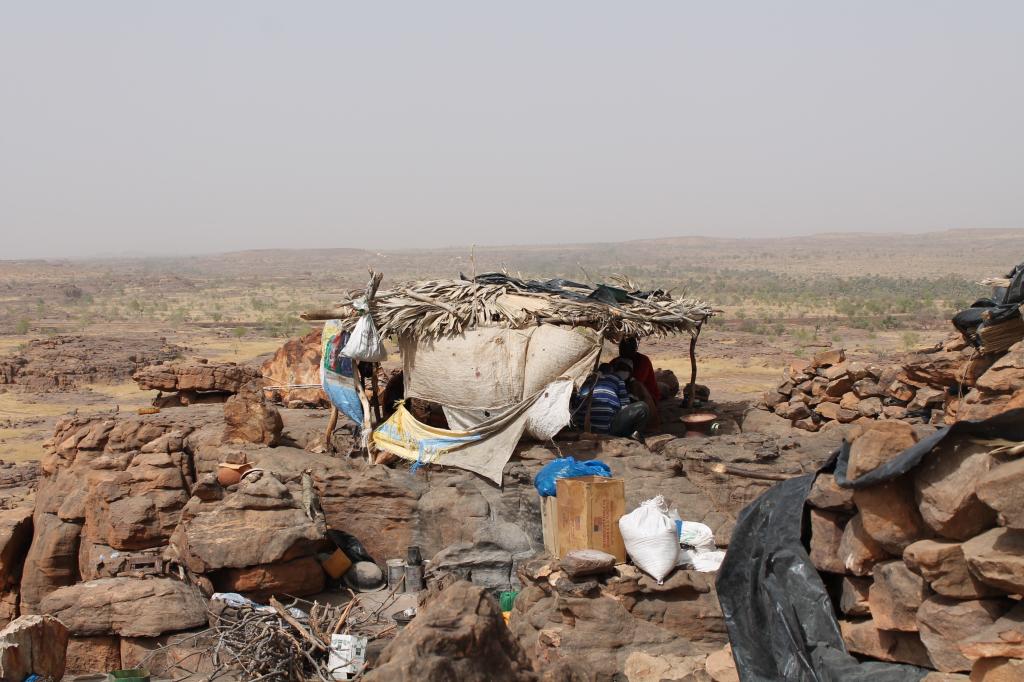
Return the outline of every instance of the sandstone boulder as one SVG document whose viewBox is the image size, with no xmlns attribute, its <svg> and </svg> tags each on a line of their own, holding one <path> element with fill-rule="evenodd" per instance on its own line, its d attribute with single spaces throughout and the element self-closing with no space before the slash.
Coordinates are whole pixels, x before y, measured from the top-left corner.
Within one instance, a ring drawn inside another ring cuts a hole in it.
<svg viewBox="0 0 1024 682">
<path fill-rule="evenodd" d="M 987 584 L 1012 594 L 1024 594 L 1024 531 L 1004 528 L 994 528 L 964 543 L 962 547 L 965 558 L 971 572 L 981 580 Z"/>
<path fill-rule="evenodd" d="M 32 509 L 27 507 L 19 507 L 14 509 L 0 511 L 0 591 L 19 583 L 21 576 L 21 568 L 32 539 Z"/>
<path fill-rule="evenodd" d="M 983 392 L 1001 394 L 1011 394 L 1024 389 L 1024 341 L 1017 343 L 1009 349 L 1007 353 L 994 362 L 991 366 L 976 382 L 976 387 Z"/>
<path fill-rule="evenodd" d="M 323 591 L 326 578 L 319 562 L 314 556 L 307 556 L 290 561 L 243 568 L 230 568 L 217 572 L 212 578 L 218 592 L 237 592 L 263 604 L 272 596 L 303 596 L 312 595 Z"/>
<path fill-rule="evenodd" d="M 840 488 L 835 481 L 835 477 L 831 474 L 819 474 L 816 479 L 807 497 L 807 503 L 811 506 L 821 510 L 847 512 L 854 512 L 853 490 Z"/>
<path fill-rule="evenodd" d="M 794 400 L 789 402 L 777 405 L 775 409 L 776 414 L 786 419 L 793 421 L 809 418 L 812 413 L 805 402 Z"/>
<path fill-rule="evenodd" d="M 992 447 L 975 443 L 968 439 L 947 439 L 926 456 L 914 472 L 914 489 L 923 520 L 929 528 L 944 537 L 955 540 L 967 540 L 995 523 L 995 513 L 979 499 L 976 493 L 976 484 L 993 466 L 992 457 L 987 453 Z"/>
<path fill-rule="evenodd" d="M 846 570 L 841 555 L 841 544 L 845 527 L 849 517 L 838 513 L 811 508 L 809 511 L 811 524 L 810 557 L 812 563 L 818 570 L 842 574 Z"/>
<path fill-rule="evenodd" d="M 86 497 L 84 534 L 91 541 L 101 543 L 119 550 L 139 550 L 165 545 L 180 519 L 181 510 L 189 499 L 188 484 L 182 472 L 183 452 L 173 454 L 154 452 L 135 455 L 127 469 L 93 486 Z"/>
<path fill-rule="evenodd" d="M 243 385 L 261 377 L 260 372 L 257 368 L 231 363 L 205 363 L 192 361 L 152 365 L 139 369 L 132 377 L 142 390 L 158 390 L 166 392 L 187 391 L 213 391 L 237 393 Z"/>
<path fill-rule="evenodd" d="M 111 671 L 121 669 L 121 646 L 119 637 L 106 635 L 87 637 L 71 637 L 68 642 L 66 660 L 66 672 L 70 674 L 94 674 L 98 671 Z"/>
<path fill-rule="evenodd" d="M 840 600 L 840 610 L 844 615 L 852 617 L 870 616 L 869 599 L 869 593 L 872 582 L 870 578 L 846 576 L 842 580 Z"/>
<path fill-rule="evenodd" d="M 917 540 L 927 538 L 933 534 L 925 525 L 920 512 L 914 501 L 912 482 L 906 475 L 885 483 L 854 491 L 854 501 L 860 513 L 865 531 L 880 545 L 892 554 L 900 556 L 906 547 Z"/>
<path fill-rule="evenodd" d="M 181 521 L 172 536 L 170 543 L 176 555 L 193 572 L 204 573 L 223 568 L 242 568 L 279 562 L 311 554 L 317 542 L 325 536 L 326 528 L 321 515 L 312 521 L 286 487 L 270 474 L 247 476 L 238 486 L 236 491 L 227 495 L 221 501 L 207 502 L 194 498 L 183 508 Z"/>
<path fill-rule="evenodd" d="M 918 438 L 912 427 L 906 423 L 895 421 L 884 421 L 869 425 L 852 438 L 847 475 L 850 480 L 856 479 L 892 459 L 917 442 Z"/>
<path fill-rule="evenodd" d="M 1024 658 L 1024 606 L 1019 604 L 1003 615 L 990 626 L 968 637 L 960 646 L 962 653 L 971 659 L 1001 657 Z"/>
<path fill-rule="evenodd" d="M 970 682 L 1017 682 L 1024 679 L 1024 659 L 1014 658 L 985 658 L 975 662 L 971 671 Z"/>
<path fill-rule="evenodd" d="M 831 349 L 833 350 L 824 351 L 814 356 L 811 362 L 812 366 L 818 368 L 826 368 L 843 363 L 846 359 L 845 349 Z"/>
<path fill-rule="evenodd" d="M 669 654 L 656 656 L 643 652 L 633 652 L 626 660 L 624 671 L 625 678 L 632 682 L 713 682 L 713 678 L 706 671 L 706 656 L 701 655 L 689 656 L 680 656 Z"/>
<path fill-rule="evenodd" d="M 115 634 L 123 636 L 145 637 L 194 628 L 207 622 L 206 602 L 197 588 L 169 578 L 140 579 L 123 577 L 101 579 L 61 588 L 45 597 L 40 607 L 42 611 L 59 619 L 74 635 L 91 636 Z"/>
<path fill-rule="evenodd" d="M 47 594 L 60 587 L 72 584 L 76 580 L 78 572 L 78 555 L 81 525 L 61 521 L 55 514 L 37 513 L 34 516 L 34 529 L 32 542 L 24 563 L 21 582 L 21 613 L 26 614 L 37 613 L 39 603 Z"/>
<path fill-rule="evenodd" d="M 858 513 L 847 523 L 841 539 L 839 551 L 841 561 L 847 572 L 860 576 L 866 576 L 870 575 L 875 564 L 892 556 L 866 532 L 863 525 L 862 516 Z"/>
<path fill-rule="evenodd" d="M 228 399 L 224 404 L 224 420 L 226 424 L 223 437 L 223 442 L 242 442 L 272 445 L 277 442 L 283 429 L 283 423 L 279 410 L 266 400 L 259 380 L 254 380 L 242 386 L 237 394 Z"/>
<path fill-rule="evenodd" d="M 908 567 L 928 581 L 932 589 L 940 595 L 960 599 L 976 599 L 1001 595 L 999 590 L 982 582 L 969 571 L 961 543 L 948 541 L 930 540 L 921 540 L 910 545 L 904 551 L 903 558 Z"/>
<path fill-rule="evenodd" d="M 1011 528 L 1024 530 L 1024 457 L 997 466 L 980 478 L 975 485 L 977 497 L 989 507 L 998 513 L 1000 524 Z"/>
<path fill-rule="evenodd" d="M 957 600 L 937 595 L 925 600 L 918 612 L 918 623 L 921 640 L 927 649 L 934 668 L 944 672 L 961 672 L 971 670 L 971 661 L 961 653 L 959 645 L 973 635 L 990 626 L 1013 605 L 1009 600 L 997 599 L 975 600 Z"/>
<path fill-rule="evenodd" d="M 20 617 L 0 630 L 0 679 L 20 682 L 33 673 L 59 681 L 65 673 L 66 656 L 69 636 L 68 630 L 58 619 L 48 616 L 30 615 Z"/>
<path fill-rule="evenodd" d="M 482 588 L 460 580 L 453 584 L 420 609 L 417 616 L 382 652 L 375 668 L 363 678 L 370 682 L 446 682 L 450 680 L 489 682 L 514 681 L 537 679 L 525 653 L 504 624 L 498 605 Z"/>
<path fill-rule="evenodd" d="M 873 570 L 873 581 L 869 593 L 869 609 L 876 627 L 883 630 L 913 632 L 918 630 L 917 611 L 920 606 L 932 593 L 924 579 L 920 576 L 910 571 L 903 562 L 898 560 L 877 564 Z"/>
<path fill-rule="evenodd" d="M 740 680 L 732 653 L 731 644 L 726 646 L 709 654 L 705 663 L 705 668 L 708 674 L 714 682 L 740 682 Z"/>
<path fill-rule="evenodd" d="M 870 618 L 865 620 L 839 620 L 840 630 L 847 647 L 850 652 L 884 661 L 909 664 L 924 667 L 932 667 L 927 651 L 917 633 L 880 630 Z"/>
<path fill-rule="evenodd" d="M 279 348 L 261 367 L 261 373 L 272 386 L 320 384 L 319 372 L 321 357 L 321 330 L 315 329 L 303 336 L 290 339 Z M 276 389 L 273 393 L 275 401 L 287 405 L 297 401 L 302 404 L 312 406 L 327 405 L 327 399 L 321 388 L 308 389 Z"/>
</svg>

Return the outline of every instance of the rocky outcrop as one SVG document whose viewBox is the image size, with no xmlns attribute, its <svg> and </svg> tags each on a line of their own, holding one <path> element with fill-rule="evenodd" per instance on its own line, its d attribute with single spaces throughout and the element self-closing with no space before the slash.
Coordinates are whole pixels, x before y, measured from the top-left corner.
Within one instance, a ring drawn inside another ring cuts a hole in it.
<svg viewBox="0 0 1024 682">
<path fill-rule="evenodd" d="M 260 379 L 259 368 L 233 363 L 213 363 L 193 361 L 153 364 L 140 369 L 131 376 L 141 390 L 159 390 L 165 392 L 209 392 L 238 393 L 242 386 L 254 380 Z"/>
<path fill-rule="evenodd" d="M 260 372 L 270 386 L 312 385 L 321 383 L 319 372 L 321 361 L 321 329 L 314 329 L 304 336 L 290 339 L 275 352 L 273 356 L 262 364 Z M 267 393 L 276 402 L 292 407 L 299 406 L 315 407 L 329 405 L 326 396 L 320 387 L 295 389 L 285 388 L 275 388 Z"/>
<path fill-rule="evenodd" d="M 516 600 L 510 620 L 513 632 L 538 670 L 569 668 L 584 679 L 610 679 L 624 670 L 630 657 L 636 654 L 676 660 L 687 657 L 705 655 L 720 648 L 726 641 L 725 629 L 714 588 L 713 575 L 677 570 L 660 586 L 632 566 L 620 565 L 611 576 L 593 576 L 572 580 L 541 559 L 523 564 L 519 572 L 524 587 Z"/>
<path fill-rule="evenodd" d="M 25 349 L 13 356 L 0 360 L 0 383 L 24 390 L 35 392 L 70 390 L 89 383 L 119 383 L 125 381 L 140 368 L 157 362 L 168 361 L 180 356 L 185 349 L 156 336 L 134 336 L 129 339 L 118 336 L 80 336 L 60 335 L 54 337 L 30 341 Z"/>
<path fill-rule="evenodd" d="M 181 521 L 169 541 L 174 553 L 192 572 L 205 573 L 224 568 L 244 568 L 288 560 L 312 554 L 318 542 L 324 538 L 326 529 L 322 516 L 311 519 L 286 486 L 269 473 L 245 477 L 235 492 L 225 495 L 223 499 L 209 502 L 193 497 L 183 510 Z"/>
<path fill-rule="evenodd" d="M 431 601 L 421 607 L 417 617 L 384 649 L 374 669 L 363 678 L 370 682 L 447 682 L 451 680 L 474 682 L 518 682 L 538 679 L 525 653 L 504 624 L 498 605 L 483 589 L 465 581 L 459 581 L 444 590 Z"/>
</svg>

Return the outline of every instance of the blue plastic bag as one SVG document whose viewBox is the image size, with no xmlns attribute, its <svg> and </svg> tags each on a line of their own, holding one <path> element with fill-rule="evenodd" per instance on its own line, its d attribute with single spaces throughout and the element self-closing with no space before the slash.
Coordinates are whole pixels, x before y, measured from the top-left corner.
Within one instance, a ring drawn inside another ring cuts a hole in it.
<svg viewBox="0 0 1024 682">
<path fill-rule="evenodd" d="M 534 484 L 540 496 L 556 496 L 556 480 L 562 478 L 570 478 L 595 475 L 605 477 L 611 477 L 610 468 L 604 463 L 598 460 L 577 461 L 572 456 L 553 460 L 543 467 L 538 473 L 535 478 Z"/>
</svg>

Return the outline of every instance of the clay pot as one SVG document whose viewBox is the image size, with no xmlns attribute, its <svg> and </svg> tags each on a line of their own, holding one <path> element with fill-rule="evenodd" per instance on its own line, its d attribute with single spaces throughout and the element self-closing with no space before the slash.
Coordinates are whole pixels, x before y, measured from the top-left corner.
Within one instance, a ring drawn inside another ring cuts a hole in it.
<svg viewBox="0 0 1024 682">
<path fill-rule="evenodd" d="M 217 471 L 217 481 L 224 487 L 226 487 L 237 484 L 245 473 L 252 469 L 252 463 L 245 462 L 237 464 L 233 463 L 219 463 Z"/>
<path fill-rule="evenodd" d="M 681 421 L 686 425 L 687 430 L 685 434 L 686 437 L 707 437 L 715 432 L 714 425 L 719 415 L 712 413 L 695 413 L 680 417 Z"/>
</svg>

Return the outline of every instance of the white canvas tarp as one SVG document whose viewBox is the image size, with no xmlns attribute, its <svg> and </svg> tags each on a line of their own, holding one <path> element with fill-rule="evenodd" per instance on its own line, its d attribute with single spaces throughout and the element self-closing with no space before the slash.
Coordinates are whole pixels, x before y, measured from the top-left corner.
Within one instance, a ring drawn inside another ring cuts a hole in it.
<svg viewBox="0 0 1024 682">
<path fill-rule="evenodd" d="M 580 332 L 548 325 L 520 330 L 486 328 L 473 330 L 460 337 L 419 344 L 411 339 L 403 339 L 401 343 L 404 365 L 405 396 L 433 401 L 443 405 L 454 428 L 468 428 L 505 413 L 543 389 L 556 379 L 567 376 L 578 386 L 593 368 L 601 347 L 599 335 Z"/>
</svg>

